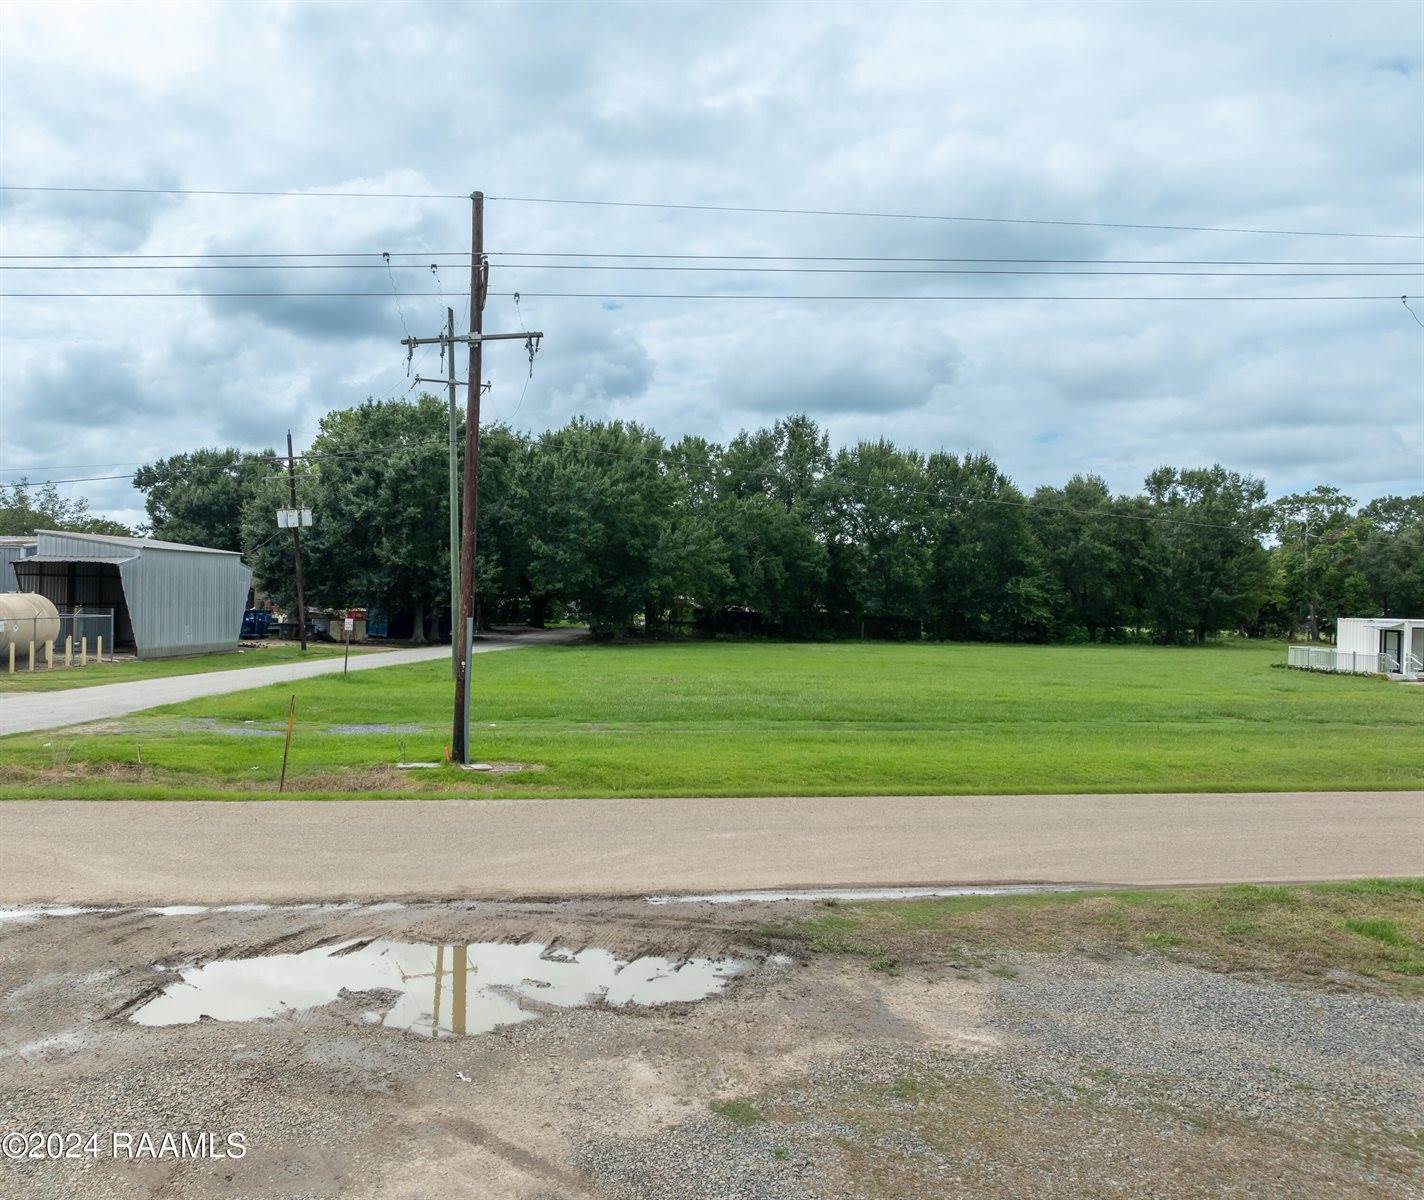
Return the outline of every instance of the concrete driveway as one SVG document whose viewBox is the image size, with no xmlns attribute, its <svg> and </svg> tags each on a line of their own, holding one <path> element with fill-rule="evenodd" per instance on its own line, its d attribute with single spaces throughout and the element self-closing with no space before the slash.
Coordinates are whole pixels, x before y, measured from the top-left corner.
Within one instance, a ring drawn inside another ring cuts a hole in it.
<svg viewBox="0 0 1424 1200">
<path fill-rule="evenodd" d="M 108 719 L 168 704 L 341 672 L 344 664 L 340 655 L 312 661 L 100 685 L 55 692 L 11 694 L 0 698 L 0 736 L 67 726 L 90 721 Z M 352 672 L 448 658 L 451 654 L 448 645 L 362 654 L 351 658 L 349 668 Z M 488 653 L 534 645 L 569 642 L 583 635 L 581 630 L 551 630 L 508 635 L 482 635 L 475 644 L 475 654 Z"/>
</svg>

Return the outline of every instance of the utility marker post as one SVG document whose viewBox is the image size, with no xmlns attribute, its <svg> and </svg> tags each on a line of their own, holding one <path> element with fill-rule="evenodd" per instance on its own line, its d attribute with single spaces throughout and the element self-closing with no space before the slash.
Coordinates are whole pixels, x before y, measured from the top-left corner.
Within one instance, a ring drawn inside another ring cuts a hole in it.
<svg viewBox="0 0 1424 1200">
<path fill-rule="evenodd" d="M 465 452 L 459 537 L 458 618 L 452 627 L 453 655 L 456 664 L 451 759 L 464 765 L 470 761 L 468 730 L 469 705 L 468 696 L 476 597 L 475 576 L 479 473 L 480 404 L 482 389 L 482 346 L 485 341 L 525 341 L 531 355 L 543 332 L 531 331 L 486 334 L 482 330 L 482 314 L 488 286 L 488 263 L 483 252 L 483 192 L 472 193 L 472 255 L 470 282 L 470 331 L 462 335 L 453 334 L 453 311 L 447 308 L 447 331 L 436 337 L 401 339 L 410 352 L 419 345 L 442 345 L 452 357 L 456 343 L 466 343 L 469 351 L 464 439 Z M 459 381 L 453 379 L 453 364 L 446 380 L 452 399 Z"/>
</svg>

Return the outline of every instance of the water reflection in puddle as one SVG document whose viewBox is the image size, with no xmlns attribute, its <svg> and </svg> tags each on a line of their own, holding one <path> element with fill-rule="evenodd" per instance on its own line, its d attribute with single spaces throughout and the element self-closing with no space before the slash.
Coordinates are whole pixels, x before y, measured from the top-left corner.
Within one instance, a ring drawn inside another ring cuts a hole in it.
<svg viewBox="0 0 1424 1200">
<path fill-rule="evenodd" d="M 181 970 L 181 978 L 132 1014 L 131 1021 L 150 1026 L 185 1024 L 204 1018 L 241 1023 L 330 1004 L 346 992 L 388 991 L 396 995 L 389 1005 L 365 1015 L 368 1021 L 426 1036 L 455 1036 L 480 1033 L 536 1018 L 542 1010 L 590 1006 L 659 1005 L 700 1000 L 722 991 L 728 981 L 751 966 L 746 960 L 697 958 L 680 961 L 648 956 L 625 962 L 603 949 L 561 950 L 538 944 L 481 943 L 437 946 L 379 940 L 316 948 L 305 952 L 215 961 Z"/>
</svg>

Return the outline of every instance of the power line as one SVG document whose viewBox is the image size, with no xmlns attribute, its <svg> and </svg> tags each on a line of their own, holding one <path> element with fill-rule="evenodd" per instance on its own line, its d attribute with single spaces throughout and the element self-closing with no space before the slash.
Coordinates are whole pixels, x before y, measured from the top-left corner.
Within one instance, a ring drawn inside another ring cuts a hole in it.
<svg viewBox="0 0 1424 1200">
<path fill-rule="evenodd" d="M 558 271 L 622 271 L 748 274 L 917 275 L 1115 277 L 1256 277 L 1285 278 L 1424 277 L 1424 272 L 1356 270 L 1306 271 L 1059 270 L 945 267 L 799 267 L 510 262 L 502 264 L 505 268 Z M 416 270 L 467 265 L 463 263 L 243 263 L 225 264 L 203 263 L 185 264 L 103 264 L 89 265 L 55 264 L 33 265 L 0 264 L 0 271 L 74 271 L 143 270 L 176 271 L 214 270 L 218 271 L 385 270 L 391 277 L 394 288 L 394 270 Z"/>
<path fill-rule="evenodd" d="M 522 196 L 490 195 L 487 200 L 515 203 L 748 214 L 812 216 L 1023 225 L 1291 236 L 1349 237 L 1381 239 L 1424 240 L 1424 235 L 1143 223 L 881 211 L 796 208 Z M 321 190 L 194 189 L 186 188 L 49 186 L 0 184 L 0 190 L 36 193 L 135 194 L 272 197 L 457 200 L 470 200 L 470 194 L 398 192 L 364 192 Z"/>
<path fill-rule="evenodd" d="M 742 206 L 507 196 L 489 195 L 488 200 L 524 203 L 751 214 L 815 216 L 1051 226 L 1106 228 L 1145 230 L 1295 236 L 1352 237 L 1387 239 L 1424 240 L 1424 235 L 1232 227 L 982 216 L 875 211 L 785 208 L 765 206 Z"/>
<path fill-rule="evenodd" d="M 1070 301 L 1081 302 L 1190 301 L 1223 302 L 1258 301 L 1361 301 L 1398 300 L 1400 294 L 1325 294 L 1215 295 L 1150 294 L 1126 295 L 920 294 L 662 293 L 540 291 L 518 289 L 521 297 L 614 300 L 860 301 Z M 0 299 L 83 299 L 106 298 L 141 299 L 242 298 L 286 299 L 330 298 L 369 298 L 391 300 L 391 292 L 370 291 L 274 292 L 270 291 L 220 292 L 179 291 L 173 292 L 0 292 Z M 458 296 L 462 293 L 427 291 L 401 293 L 406 298 Z M 513 297 L 514 292 L 490 292 L 488 296 Z M 1424 299 L 1413 295 L 1406 298 Z"/>
<path fill-rule="evenodd" d="M 1404 267 L 1424 265 L 1420 260 L 1251 260 L 1077 258 L 853 255 L 782 255 L 752 254 L 526 251 L 486 251 L 486 257 L 519 258 L 611 259 L 757 262 L 956 263 L 1067 265 L 1264 266 L 1329 267 Z M 469 251 L 411 251 L 172 253 L 34 254 L 0 254 L 0 260 L 56 260 L 255 259 L 370 258 L 417 258 L 419 262 L 395 265 L 413 269 L 424 267 L 430 259 L 455 259 L 442 265 L 467 266 Z M 367 266 L 380 264 L 349 264 Z"/>
<path fill-rule="evenodd" d="M 210 196 L 393 199 L 435 199 L 470 200 L 469 194 L 454 194 L 399 192 L 364 192 L 317 190 L 257 190 L 124 187 L 33 186 L 0 184 L 0 191 L 13 191 L 33 193 L 136 194 Z"/>
</svg>

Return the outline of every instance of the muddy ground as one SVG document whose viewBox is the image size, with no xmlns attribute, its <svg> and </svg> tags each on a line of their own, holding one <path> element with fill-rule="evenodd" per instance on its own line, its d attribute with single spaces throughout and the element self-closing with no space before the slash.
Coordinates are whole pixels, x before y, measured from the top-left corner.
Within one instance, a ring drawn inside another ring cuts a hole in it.
<svg viewBox="0 0 1424 1200">
<path fill-rule="evenodd" d="M 807 903 L 657 906 L 631 901 L 256 909 L 175 914 L 125 909 L 0 922 L 0 1132 L 101 1133 L 98 1158 L 0 1162 L 0 1194 L 9 1197 L 769 1197 L 1416 1196 L 1424 1186 L 1424 1028 L 1418 1005 L 1380 995 L 1320 992 L 1206 972 L 1151 956 L 1005 954 L 988 963 L 923 961 L 880 972 L 861 958 L 806 953 L 766 940 L 765 926 L 811 910 Z M 433 1038 L 380 1025 L 396 994 L 347 990 L 330 1003 L 248 1023 L 212 1020 L 150 1028 L 131 1019 L 184 969 L 219 960 L 364 944 L 368 938 L 443 946 L 532 941 L 573 951 L 600 946 L 622 958 L 739 958 L 747 968 L 708 999 L 649 1007 L 552 1009 L 528 989 L 522 1003 L 539 1017 L 474 1036 Z M 115 1161 L 108 1152 L 111 1132 L 244 1134 L 242 1159 Z"/>
</svg>

